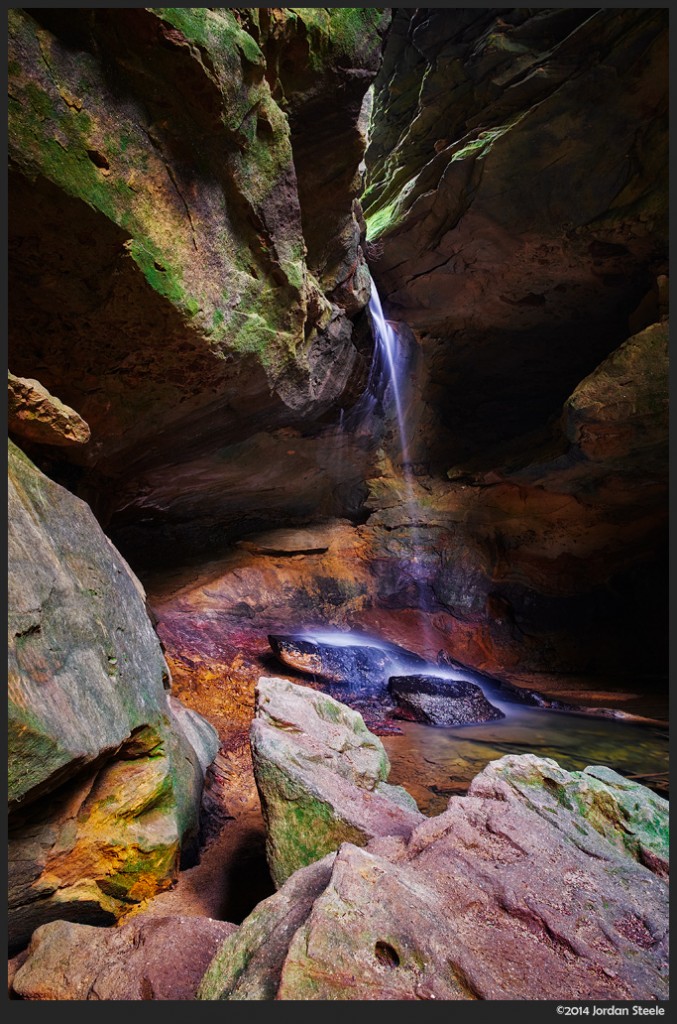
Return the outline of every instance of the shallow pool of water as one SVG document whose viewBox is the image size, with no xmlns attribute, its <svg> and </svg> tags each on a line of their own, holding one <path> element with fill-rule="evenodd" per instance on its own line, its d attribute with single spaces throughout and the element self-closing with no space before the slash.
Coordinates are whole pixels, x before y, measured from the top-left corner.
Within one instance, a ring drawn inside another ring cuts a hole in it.
<svg viewBox="0 0 677 1024">
<path fill-rule="evenodd" d="M 510 753 L 530 753 L 555 759 L 566 770 L 580 770 L 590 765 L 605 765 L 628 777 L 632 777 L 667 797 L 668 793 L 668 734 L 665 728 L 528 707 L 500 704 L 508 716 L 500 721 L 470 726 L 442 728 L 402 722 L 403 735 L 382 736 L 392 767 L 388 782 L 403 785 L 414 797 L 425 814 L 437 814 L 443 811 L 451 795 L 465 792 L 471 780 L 491 761 Z"/>
</svg>

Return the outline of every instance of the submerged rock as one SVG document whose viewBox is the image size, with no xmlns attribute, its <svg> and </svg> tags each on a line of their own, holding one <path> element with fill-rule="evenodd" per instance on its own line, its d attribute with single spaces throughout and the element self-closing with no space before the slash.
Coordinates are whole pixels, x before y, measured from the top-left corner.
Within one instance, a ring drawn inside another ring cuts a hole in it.
<svg viewBox="0 0 677 1024">
<path fill-rule="evenodd" d="M 278 887 L 297 869 L 323 857 L 346 841 L 361 846 L 377 835 L 408 835 L 422 818 L 413 799 L 403 788 L 386 784 L 390 763 L 381 741 L 367 730 L 361 715 L 327 695 L 279 678 L 260 678 L 257 688 L 257 711 L 250 733 L 254 769 L 267 831 L 267 859 L 273 879 Z"/>
<path fill-rule="evenodd" d="M 200 999 L 356 1000 L 471 999 L 663 1000 L 667 998 L 668 887 L 660 877 L 629 855 L 619 833 L 634 828 L 636 811 L 628 800 L 625 817 L 603 835 L 579 811 L 547 796 L 547 814 L 532 805 L 557 768 L 559 786 L 575 779 L 553 763 L 528 755 L 505 757 L 477 776 L 474 795 L 450 799 L 447 812 L 421 823 L 408 839 L 396 837 L 374 839 L 365 849 L 346 841 L 335 854 L 293 875 L 278 893 L 263 902 L 218 951 L 197 993 Z M 530 773 L 533 789 L 531 799 L 525 799 L 518 787 L 495 781 Z M 635 802 L 641 812 L 643 787 L 636 787 Z"/>
<path fill-rule="evenodd" d="M 479 686 L 470 682 L 422 675 L 391 677 L 388 683 L 388 690 L 400 706 L 412 713 L 416 721 L 436 726 L 452 726 L 478 723 L 505 718 L 504 714 L 487 700 Z"/>
<path fill-rule="evenodd" d="M 109 923 L 135 903 L 174 883 L 181 856 L 194 856 L 204 767 L 215 755 L 219 742 L 211 726 L 186 708 L 177 718 L 168 693 L 168 669 L 146 611 L 142 586 L 98 526 L 88 506 L 42 474 L 11 442 L 9 450 L 9 675 L 8 770 L 9 792 L 9 944 L 18 948 L 39 924 L 56 918 Z"/>
<path fill-rule="evenodd" d="M 12 993 L 28 1000 L 194 1000 L 196 990 L 205 970 L 223 940 L 238 929 L 235 924 L 196 916 L 159 916 L 141 914 L 116 928 L 103 928 L 60 921 L 43 925 L 35 931 L 21 964 L 13 976 Z"/>
<path fill-rule="evenodd" d="M 327 681 L 344 686 L 352 691 L 385 689 L 388 676 L 401 665 L 422 666 L 427 663 L 415 654 L 391 644 L 376 645 L 365 638 L 365 643 L 334 643 L 322 641 L 301 634 L 297 635 L 270 635 L 268 639 L 273 651 L 284 663 L 297 670 L 320 677 Z"/>
</svg>

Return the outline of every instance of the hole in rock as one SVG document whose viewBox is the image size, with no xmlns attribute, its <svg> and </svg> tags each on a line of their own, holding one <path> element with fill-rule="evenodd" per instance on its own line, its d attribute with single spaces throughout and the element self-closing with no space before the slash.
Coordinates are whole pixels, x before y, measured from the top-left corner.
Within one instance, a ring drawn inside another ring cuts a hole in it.
<svg viewBox="0 0 677 1024">
<path fill-rule="evenodd" d="M 377 941 L 375 947 L 375 955 L 379 961 L 389 967 L 396 967 L 400 965 L 400 959 L 399 955 L 394 947 L 388 943 L 383 941 Z"/>
<path fill-rule="evenodd" d="M 109 170 L 110 166 L 106 157 L 98 151 L 94 150 L 87 150 L 87 154 L 90 160 L 99 168 L 105 170 Z"/>
</svg>

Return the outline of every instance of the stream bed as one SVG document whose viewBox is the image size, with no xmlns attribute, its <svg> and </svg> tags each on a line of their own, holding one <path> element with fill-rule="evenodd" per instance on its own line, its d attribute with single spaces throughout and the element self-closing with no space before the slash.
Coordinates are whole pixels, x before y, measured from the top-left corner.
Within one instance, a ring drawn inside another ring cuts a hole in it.
<svg viewBox="0 0 677 1024">
<path fill-rule="evenodd" d="M 411 722 L 401 722 L 402 735 L 381 736 L 391 762 L 390 783 L 403 785 L 414 797 L 425 815 L 434 815 L 443 812 L 450 796 L 464 793 L 472 779 L 491 761 L 505 755 L 530 753 L 554 759 L 566 770 L 580 770 L 590 765 L 604 765 L 649 787 L 664 797 L 668 796 L 668 730 L 663 727 L 595 717 L 588 715 L 504 704 L 501 708 L 508 713 L 504 719 L 477 725 L 445 728 L 433 727 Z"/>
</svg>

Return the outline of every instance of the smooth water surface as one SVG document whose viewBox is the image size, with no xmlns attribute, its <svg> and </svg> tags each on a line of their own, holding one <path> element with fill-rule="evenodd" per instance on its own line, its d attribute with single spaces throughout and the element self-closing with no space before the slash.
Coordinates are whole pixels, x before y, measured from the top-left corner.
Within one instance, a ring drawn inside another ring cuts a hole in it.
<svg viewBox="0 0 677 1024">
<path fill-rule="evenodd" d="M 530 753 L 554 759 L 566 770 L 581 770 L 590 765 L 604 765 L 653 789 L 666 798 L 668 790 L 668 733 L 664 728 L 550 710 L 511 705 L 509 715 L 503 720 L 478 725 L 449 728 L 432 727 L 402 721 L 403 736 L 382 736 L 392 767 L 388 782 L 403 785 L 415 798 L 424 814 L 437 814 L 443 811 L 451 794 L 465 792 L 470 782 L 490 761 L 511 753 Z"/>
</svg>

